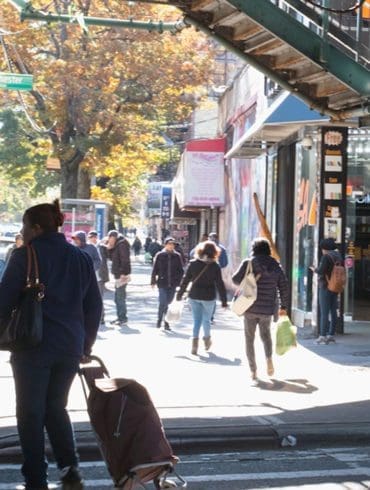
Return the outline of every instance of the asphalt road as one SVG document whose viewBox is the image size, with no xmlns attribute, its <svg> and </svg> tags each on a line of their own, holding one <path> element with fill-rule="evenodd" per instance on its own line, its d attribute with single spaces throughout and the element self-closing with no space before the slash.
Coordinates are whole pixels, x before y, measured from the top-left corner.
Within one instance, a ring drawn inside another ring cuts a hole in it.
<svg viewBox="0 0 370 490">
<path fill-rule="evenodd" d="M 328 449 L 315 449 L 303 451 L 291 449 L 283 449 L 274 451 L 188 455 L 181 457 L 181 461 L 177 467 L 178 472 L 187 480 L 189 489 L 196 490 L 213 490 L 220 489 L 235 490 L 258 489 L 296 489 L 335 490 L 339 489 L 354 490 L 370 488 L 370 447 L 344 448 L 337 447 Z M 86 461 L 81 464 L 85 479 L 85 490 L 99 489 L 103 490 L 112 488 L 112 483 L 102 461 Z M 15 490 L 20 482 L 19 465 L 0 465 L 0 490 Z M 55 467 L 50 468 L 50 481 L 54 483 L 58 479 Z M 149 485 L 147 489 L 153 489 L 153 485 Z M 57 485 L 51 485 L 50 488 L 57 488 Z"/>
</svg>

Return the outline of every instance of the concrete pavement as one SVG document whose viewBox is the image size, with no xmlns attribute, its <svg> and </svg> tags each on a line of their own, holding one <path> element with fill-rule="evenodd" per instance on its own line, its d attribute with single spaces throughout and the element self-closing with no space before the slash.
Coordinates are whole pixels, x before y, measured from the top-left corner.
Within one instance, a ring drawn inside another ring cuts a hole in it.
<svg viewBox="0 0 370 490">
<path fill-rule="evenodd" d="M 181 322 L 168 333 L 156 328 L 157 291 L 153 291 L 149 285 L 150 267 L 138 261 L 134 266 L 133 280 L 128 287 L 129 326 L 121 329 L 108 327 L 100 330 L 94 353 L 103 358 L 113 376 L 134 378 L 147 387 L 162 418 L 168 435 L 176 450 L 197 447 L 201 449 L 218 446 L 224 448 L 277 447 L 286 434 L 296 435 L 298 446 L 309 443 L 322 444 L 335 442 L 340 444 L 370 441 L 370 407 L 368 382 L 370 371 L 370 327 L 363 324 L 352 324 L 346 327 L 348 334 L 338 337 L 336 344 L 316 346 L 309 331 L 298 330 L 299 346 L 282 357 L 275 356 L 276 374 L 271 380 L 266 376 L 261 342 L 256 338 L 259 381 L 254 384 L 250 381 L 248 368 L 245 359 L 243 330 L 240 320 L 230 311 L 218 310 L 212 333 L 213 345 L 209 353 L 200 348 L 198 357 L 190 355 L 191 313 L 185 309 Z M 0 457 L 13 460 L 19 454 L 14 415 L 14 388 L 7 353 L 0 353 L 1 377 Z M 96 452 L 96 444 L 89 426 L 80 383 L 76 378 L 69 401 L 69 409 L 75 426 L 78 443 L 83 453 Z M 113 294 L 109 292 L 106 299 L 107 320 L 114 318 Z"/>
</svg>

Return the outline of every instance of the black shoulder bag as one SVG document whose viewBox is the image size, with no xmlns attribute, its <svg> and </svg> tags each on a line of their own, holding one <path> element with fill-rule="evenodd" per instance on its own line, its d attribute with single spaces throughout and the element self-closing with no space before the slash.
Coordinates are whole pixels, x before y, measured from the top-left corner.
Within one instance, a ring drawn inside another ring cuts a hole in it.
<svg viewBox="0 0 370 490">
<path fill-rule="evenodd" d="M 38 262 L 35 250 L 31 245 L 27 245 L 27 276 L 26 287 L 21 293 L 18 305 L 14 308 L 9 317 L 0 319 L 0 350 L 17 351 L 35 347 L 40 344 L 42 340 L 43 328 L 42 301 L 44 297 L 44 285 L 40 283 Z"/>
</svg>

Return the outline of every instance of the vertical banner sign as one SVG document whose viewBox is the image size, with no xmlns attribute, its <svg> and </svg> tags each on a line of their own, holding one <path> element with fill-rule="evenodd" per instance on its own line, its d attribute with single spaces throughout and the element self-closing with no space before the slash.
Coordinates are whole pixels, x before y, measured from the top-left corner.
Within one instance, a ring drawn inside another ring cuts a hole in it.
<svg viewBox="0 0 370 490">
<path fill-rule="evenodd" d="M 321 159 L 321 192 L 320 221 L 319 238 L 333 238 L 337 244 L 343 258 L 345 257 L 345 235 L 346 213 L 346 195 L 347 173 L 347 156 L 348 128 L 344 127 L 322 127 L 322 134 Z M 337 333 L 343 333 L 343 317 L 344 313 L 343 308 L 343 296 L 340 299 L 340 313 L 337 328 Z"/>
<path fill-rule="evenodd" d="M 105 234 L 105 205 L 103 204 L 97 204 L 95 207 L 95 217 L 96 221 L 95 225 L 97 233 L 98 233 L 99 239 L 103 238 Z"/>
<path fill-rule="evenodd" d="M 161 218 L 166 219 L 170 219 L 171 217 L 172 192 L 172 188 L 168 186 L 163 186 L 162 188 L 161 203 Z"/>
</svg>

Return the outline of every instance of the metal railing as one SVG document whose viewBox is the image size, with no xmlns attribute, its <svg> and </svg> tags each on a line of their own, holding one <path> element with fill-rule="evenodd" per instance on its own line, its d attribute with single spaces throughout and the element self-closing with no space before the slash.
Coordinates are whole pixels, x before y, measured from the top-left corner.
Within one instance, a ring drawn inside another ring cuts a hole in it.
<svg viewBox="0 0 370 490">
<path fill-rule="evenodd" d="M 363 16 L 366 12 L 363 7 L 351 12 L 341 13 L 326 11 L 303 0 L 271 0 L 269 1 L 283 10 L 312 31 L 326 39 L 328 43 L 334 45 L 360 64 L 370 69 L 370 13 L 368 18 Z M 347 0 L 314 0 L 319 5 L 332 7 L 338 10 L 345 10 L 351 2 Z"/>
</svg>

